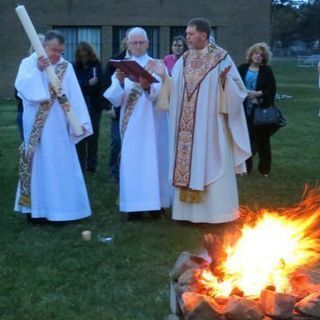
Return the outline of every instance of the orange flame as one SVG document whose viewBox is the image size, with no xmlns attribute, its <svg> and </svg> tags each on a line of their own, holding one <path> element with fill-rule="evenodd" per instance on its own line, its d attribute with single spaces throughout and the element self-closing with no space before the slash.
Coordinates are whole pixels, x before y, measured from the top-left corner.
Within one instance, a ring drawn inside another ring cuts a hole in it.
<svg viewBox="0 0 320 320">
<path fill-rule="evenodd" d="M 233 289 L 237 288 L 244 292 L 245 296 L 255 297 L 259 296 L 261 291 L 271 284 L 276 288 L 277 292 L 289 293 L 291 289 L 290 284 L 290 275 L 299 267 L 313 264 L 319 260 L 320 242 L 318 227 L 314 224 L 319 220 L 320 214 L 319 195 L 318 193 L 316 207 L 314 201 L 310 206 L 307 214 L 298 214 L 299 210 L 305 207 L 310 200 L 309 198 L 302 202 L 297 207 L 282 214 L 265 210 L 260 213 L 259 218 L 253 225 L 245 225 L 241 231 L 242 235 L 235 245 L 226 248 L 227 257 L 221 267 L 224 272 L 224 278 L 221 280 L 216 277 L 209 271 L 203 271 L 197 276 L 201 284 L 205 286 L 206 290 L 213 296 L 229 296 Z M 314 211 L 310 214 L 310 207 Z"/>
</svg>

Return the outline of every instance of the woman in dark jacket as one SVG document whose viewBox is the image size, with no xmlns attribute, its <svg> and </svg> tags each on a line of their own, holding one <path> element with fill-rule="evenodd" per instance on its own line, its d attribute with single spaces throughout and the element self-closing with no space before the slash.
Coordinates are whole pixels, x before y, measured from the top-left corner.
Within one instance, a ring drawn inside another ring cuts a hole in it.
<svg viewBox="0 0 320 320">
<path fill-rule="evenodd" d="M 80 42 L 75 53 L 75 58 L 74 69 L 84 97 L 87 105 L 93 128 L 93 134 L 77 144 L 77 150 L 81 166 L 83 171 L 85 170 L 91 173 L 96 173 L 98 147 L 99 129 L 102 111 L 101 107 L 102 91 L 102 86 L 103 78 L 101 65 L 99 59 L 98 59 L 94 50 L 87 42 Z"/>
<path fill-rule="evenodd" d="M 266 43 L 256 43 L 247 50 L 247 63 L 240 65 L 238 69 L 248 91 L 248 96 L 244 103 L 245 112 L 248 126 L 251 143 L 252 153 L 254 154 L 258 153 L 259 159 L 258 170 L 263 176 L 268 177 L 271 169 L 271 151 L 270 138 L 271 134 L 269 130 L 263 130 L 255 128 L 253 124 L 253 117 L 254 109 L 258 107 L 267 108 L 274 105 L 274 101 L 276 92 L 276 85 L 274 76 L 271 68 L 269 64 L 271 57 L 270 49 Z M 252 171 L 253 161 L 252 157 L 246 161 L 248 175 Z"/>
</svg>

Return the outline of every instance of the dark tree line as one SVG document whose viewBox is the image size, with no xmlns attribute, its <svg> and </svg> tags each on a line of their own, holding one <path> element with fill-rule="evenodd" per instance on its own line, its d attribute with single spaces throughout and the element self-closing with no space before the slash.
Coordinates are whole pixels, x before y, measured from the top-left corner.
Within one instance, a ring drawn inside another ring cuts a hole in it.
<svg viewBox="0 0 320 320">
<path fill-rule="evenodd" d="M 289 1 L 281 0 L 272 0 L 272 46 L 274 47 L 287 48 L 296 46 L 304 47 L 310 51 L 319 51 L 320 33 L 320 0 L 308 0 L 310 1 L 294 0 Z"/>
</svg>

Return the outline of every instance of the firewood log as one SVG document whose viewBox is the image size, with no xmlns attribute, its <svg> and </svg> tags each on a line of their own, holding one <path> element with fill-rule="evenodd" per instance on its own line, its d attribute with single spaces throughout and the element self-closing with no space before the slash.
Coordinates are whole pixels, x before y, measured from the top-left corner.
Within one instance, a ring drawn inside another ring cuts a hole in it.
<svg viewBox="0 0 320 320">
<path fill-rule="evenodd" d="M 268 290 L 262 290 L 259 300 L 259 302 L 265 314 L 268 316 L 274 317 L 282 319 L 290 319 L 292 316 L 294 308 L 296 302 L 296 298 L 291 295 L 283 293 L 278 293 L 274 291 Z"/>
<path fill-rule="evenodd" d="M 211 262 L 210 267 L 211 271 L 214 275 L 220 279 L 222 279 L 224 275 L 224 273 L 222 269 L 221 270 L 222 263 L 226 258 L 226 254 L 224 250 L 223 245 L 218 236 L 210 233 L 205 235 L 204 236 L 204 246 L 207 250 L 208 254 L 211 258 Z"/>
<path fill-rule="evenodd" d="M 192 255 L 188 252 L 183 252 L 178 258 L 169 274 L 170 278 L 174 281 L 178 281 L 177 280 L 183 273 L 189 269 L 194 268 L 196 268 L 200 266 L 207 265 L 208 263 L 207 261 L 200 257 L 194 256 Z"/>
<path fill-rule="evenodd" d="M 320 293 L 316 292 L 309 295 L 296 304 L 295 310 L 302 314 L 312 316 L 317 318 L 318 320 L 320 317 Z"/>
<path fill-rule="evenodd" d="M 186 320 L 223 320 L 223 306 L 221 306 L 216 302 L 214 298 L 201 294 L 187 292 L 182 295 L 181 304 L 182 302 L 182 310 Z"/>
<path fill-rule="evenodd" d="M 225 307 L 225 314 L 227 319 L 230 320 L 259 320 L 263 319 L 264 314 L 263 313 L 258 306 L 258 305 L 255 301 L 239 297 L 233 296 L 231 296 L 228 300 L 228 301 Z"/>
</svg>

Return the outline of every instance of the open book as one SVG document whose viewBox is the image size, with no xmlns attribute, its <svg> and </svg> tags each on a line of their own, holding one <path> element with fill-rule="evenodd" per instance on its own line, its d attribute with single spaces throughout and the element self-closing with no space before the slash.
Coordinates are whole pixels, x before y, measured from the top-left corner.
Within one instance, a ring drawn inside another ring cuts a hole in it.
<svg viewBox="0 0 320 320">
<path fill-rule="evenodd" d="M 139 82 L 139 77 L 142 77 L 146 79 L 151 83 L 158 83 L 159 81 L 155 78 L 145 69 L 141 66 L 135 61 L 131 60 L 117 60 L 111 59 L 110 62 L 112 64 L 114 68 L 119 69 L 127 74 L 128 77 L 131 81 L 135 82 Z"/>
</svg>

